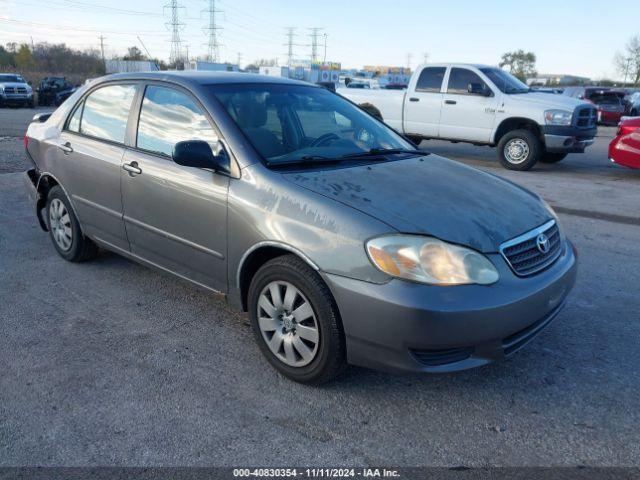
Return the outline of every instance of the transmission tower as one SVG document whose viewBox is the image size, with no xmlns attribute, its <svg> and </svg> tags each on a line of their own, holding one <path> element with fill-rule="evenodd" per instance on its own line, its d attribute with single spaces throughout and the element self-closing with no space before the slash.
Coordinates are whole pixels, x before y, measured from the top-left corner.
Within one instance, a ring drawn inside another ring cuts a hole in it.
<svg viewBox="0 0 640 480">
<path fill-rule="evenodd" d="M 318 27 L 314 27 L 309 29 L 312 32 L 308 35 L 311 37 L 311 62 L 313 63 L 317 61 L 318 57 L 318 39 L 320 35 L 320 31 L 324 29 Z"/>
<path fill-rule="evenodd" d="M 216 14 L 222 13 L 221 11 L 216 9 L 216 0 L 206 0 L 208 3 L 208 7 L 204 12 L 208 14 L 208 26 L 204 29 L 207 33 L 208 37 L 207 50 L 207 59 L 212 62 L 216 63 L 220 61 L 220 45 L 218 37 L 218 30 L 221 30 L 221 27 L 217 26 L 216 19 L 217 21 Z"/>
<path fill-rule="evenodd" d="M 166 25 L 171 28 L 172 36 L 171 40 L 170 59 L 170 63 L 175 65 L 182 59 L 181 48 L 180 31 L 183 25 L 179 20 L 179 8 L 184 8 L 179 5 L 177 0 L 170 0 L 169 3 L 164 6 L 165 9 L 171 9 L 171 21 Z"/>
<path fill-rule="evenodd" d="M 298 46 L 294 42 L 294 37 L 296 36 L 295 31 L 295 27 L 288 27 L 286 35 L 287 37 L 287 43 L 284 45 L 287 46 L 287 66 L 292 66 L 294 54 L 293 51 L 294 46 Z"/>
</svg>

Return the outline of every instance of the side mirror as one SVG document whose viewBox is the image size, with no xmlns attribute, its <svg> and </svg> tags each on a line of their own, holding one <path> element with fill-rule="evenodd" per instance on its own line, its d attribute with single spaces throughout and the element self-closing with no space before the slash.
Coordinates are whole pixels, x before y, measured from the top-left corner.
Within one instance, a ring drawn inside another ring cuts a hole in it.
<svg viewBox="0 0 640 480">
<path fill-rule="evenodd" d="M 468 86 L 468 92 L 469 94 L 485 96 L 491 96 L 492 94 L 491 90 L 483 84 L 481 83 L 470 83 Z"/>
<path fill-rule="evenodd" d="M 209 143 L 201 140 L 191 140 L 179 142 L 174 146 L 172 157 L 173 161 L 182 166 L 198 168 L 207 168 L 226 173 L 230 173 L 230 166 L 229 157 L 223 145 L 218 142 L 219 150 L 217 154 L 214 154 Z"/>
<path fill-rule="evenodd" d="M 52 113 L 40 113 L 35 115 L 32 119 L 32 122 L 43 123 L 45 122 L 51 117 Z"/>
</svg>

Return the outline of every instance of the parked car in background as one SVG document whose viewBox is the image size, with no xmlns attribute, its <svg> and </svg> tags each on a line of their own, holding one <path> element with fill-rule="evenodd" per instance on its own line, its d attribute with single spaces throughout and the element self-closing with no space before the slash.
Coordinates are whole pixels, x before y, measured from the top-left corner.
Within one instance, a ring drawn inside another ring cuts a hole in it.
<svg viewBox="0 0 640 480">
<path fill-rule="evenodd" d="M 65 77 L 44 77 L 41 81 L 38 90 L 38 104 L 41 106 L 58 106 L 77 89 L 67 81 Z"/>
<path fill-rule="evenodd" d="M 576 278 L 577 258 L 552 209 L 534 193 L 498 177 L 419 150 L 394 131 L 340 96 L 318 86 L 282 78 L 222 72 L 156 72 L 106 76 L 81 89 L 51 115 L 38 115 L 28 129 L 24 144 L 34 166 L 24 176 L 40 226 L 49 232 L 54 249 L 67 261 L 89 260 L 99 246 L 190 281 L 206 289 L 227 294 L 232 305 L 249 312 L 255 338 L 267 361 L 283 374 L 297 381 L 315 384 L 332 379 L 348 363 L 397 371 L 446 372 L 476 367 L 511 356 L 550 324 L 562 309 Z"/>
<path fill-rule="evenodd" d="M 21 75 L 9 73 L 0 73 L 0 106 L 21 106 L 33 108 L 34 106 L 34 99 L 32 87 L 28 83 Z"/>
<path fill-rule="evenodd" d="M 543 87 L 531 87 L 531 90 L 535 92 L 543 93 L 556 94 L 561 94 L 565 91 L 561 88 Z"/>
<path fill-rule="evenodd" d="M 563 96 L 535 92 L 505 70 L 495 67 L 465 64 L 427 64 L 419 67 L 412 76 L 406 91 L 342 89 L 337 91 L 418 144 L 424 139 L 439 139 L 483 145 L 496 146 L 499 160 L 504 167 L 513 170 L 529 170 L 539 161 L 550 163 L 561 161 L 569 153 L 581 153 L 595 140 L 597 109 L 583 101 Z"/>
<path fill-rule="evenodd" d="M 617 125 L 621 118 L 625 112 L 625 106 L 622 99 L 626 96 L 624 91 L 606 87 L 567 87 L 564 92 L 565 95 L 587 101 L 595 105 L 598 112 L 598 123 L 608 125 Z"/>
<path fill-rule="evenodd" d="M 612 162 L 631 168 L 640 169 L 640 117 L 636 118 L 628 118 L 623 120 L 620 124 L 616 136 L 609 146 L 609 157 Z"/>
<path fill-rule="evenodd" d="M 632 116 L 640 116 L 640 90 L 630 95 L 628 99 L 628 114 Z"/>
</svg>

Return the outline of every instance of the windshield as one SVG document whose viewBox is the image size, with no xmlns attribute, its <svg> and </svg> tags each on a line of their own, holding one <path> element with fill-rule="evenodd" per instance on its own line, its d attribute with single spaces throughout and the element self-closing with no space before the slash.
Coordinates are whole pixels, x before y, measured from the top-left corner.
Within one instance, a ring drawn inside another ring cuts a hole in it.
<svg viewBox="0 0 640 480">
<path fill-rule="evenodd" d="M 529 87 L 511 74 L 500 68 L 481 68 L 480 70 L 490 79 L 501 92 L 508 94 L 513 94 L 526 93 L 530 91 Z"/>
<path fill-rule="evenodd" d="M 276 84 L 229 84 L 212 86 L 214 94 L 253 146 L 270 165 L 284 164 L 300 160 L 309 162 L 344 159 L 384 150 L 408 150 L 419 153 L 413 146 L 387 127 L 341 97 L 324 89 L 311 86 Z"/>
<path fill-rule="evenodd" d="M 8 82 L 21 83 L 25 83 L 23 78 L 17 75 L 0 75 L 0 82 Z"/>
<path fill-rule="evenodd" d="M 610 93 L 594 94 L 589 98 L 592 102 L 596 104 L 609 105 L 620 105 L 621 101 L 618 95 L 612 92 Z"/>
</svg>

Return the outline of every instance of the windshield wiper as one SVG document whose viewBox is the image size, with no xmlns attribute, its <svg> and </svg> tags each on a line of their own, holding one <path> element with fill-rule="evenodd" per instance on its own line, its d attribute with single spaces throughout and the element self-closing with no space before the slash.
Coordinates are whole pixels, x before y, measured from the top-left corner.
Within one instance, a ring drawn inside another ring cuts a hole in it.
<svg viewBox="0 0 640 480">
<path fill-rule="evenodd" d="M 357 152 L 343 155 L 341 158 L 346 159 L 351 158 L 355 158 L 377 156 L 381 156 L 389 154 L 401 154 L 403 153 L 419 155 L 425 155 L 426 153 L 419 150 L 408 149 L 400 148 L 391 148 L 387 149 L 383 148 L 374 148 L 366 151 Z"/>
<path fill-rule="evenodd" d="M 298 158 L 280 161 L 267 161 L 267 166 L 294 165 L 307 165 L 323 163 L 333 163 L 340 162 L 343 160 L 342 158 L 330 157 L 319 155 L 305 155 Z"/>
</svg>

